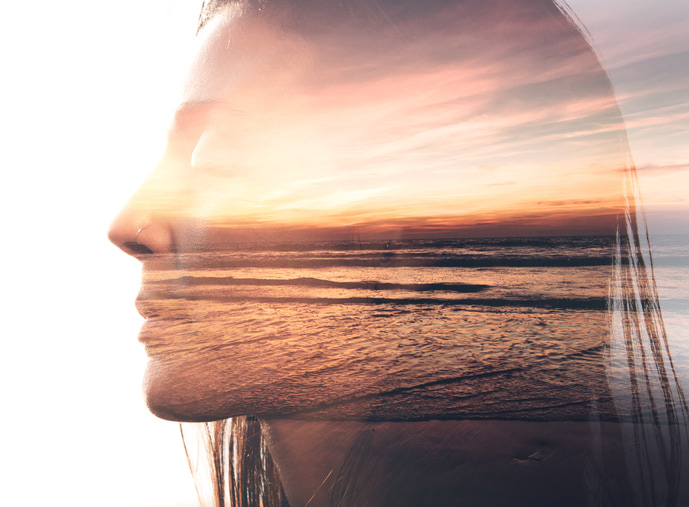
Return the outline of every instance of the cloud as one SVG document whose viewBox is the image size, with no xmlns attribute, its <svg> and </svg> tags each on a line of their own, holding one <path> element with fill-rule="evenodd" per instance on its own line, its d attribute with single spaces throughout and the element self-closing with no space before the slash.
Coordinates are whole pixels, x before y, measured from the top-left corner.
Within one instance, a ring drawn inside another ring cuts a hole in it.
<svg viewBox="0 0 689 507">
<path fill-rule="evenodd" d="M 675 174 L 689 171 L 689 163 L 685 163 L 683 164 L 653 165 L 636 166 L 637 171 L 641 173 L 648 174 Z"/>
</svg>

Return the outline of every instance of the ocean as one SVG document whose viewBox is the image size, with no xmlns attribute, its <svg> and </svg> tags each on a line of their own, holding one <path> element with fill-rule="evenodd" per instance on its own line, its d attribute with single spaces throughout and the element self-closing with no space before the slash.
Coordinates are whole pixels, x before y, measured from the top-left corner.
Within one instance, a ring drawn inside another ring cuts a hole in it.
<svg viewBox="0 0 689 507">
<path fill-rule="evenodd" d="M 233 380 L 221 387 L 237 402 L 237 413 L 296 415 L 318 419 L 384 420 L 471 419 L 557 421 L 618 420 L 621 415 L 613 402 L 608 374 L 610 329 L 608 305 L 615 237 L 555 237 L 482 239 L 326 242 L 235 245 L 229 248 L 157 257 L 145 262 L 141 307 L 153 314 L 141 334 L 150 356 L 180 371 L 212 371 Z M 685 391 L 689 374 L 688 328 L 689 312 L 689 238 L 684 236 L 654 237 L 653 254 L 657 282 L 673 361 Z M 221 388 L 210 383 L 209 391 Z"/>
</svg>

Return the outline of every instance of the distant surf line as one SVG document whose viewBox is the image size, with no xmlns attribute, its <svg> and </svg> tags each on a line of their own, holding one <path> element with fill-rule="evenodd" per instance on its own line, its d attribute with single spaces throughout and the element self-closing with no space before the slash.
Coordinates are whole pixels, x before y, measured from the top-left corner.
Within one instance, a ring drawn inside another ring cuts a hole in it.
<svg viewBox="0 0 689 507">
<path fill-rule="evenodd" d="M 372 280 L 368 281 L 345 282 L 326 280 L 310 277 L 303 277 L 288 279 L 268 279 L 224 277 L 203 277 L 183 276 L 174 279 L 162 280 L 150 283 L 165 284 L 171 283 L 188 286 L 210 285 L 227 286 L 304 286 L 318 288 L 337 288 L 384 291 L 391 290 L 403 290 L 419 292 L 438 291 L 465 293 L 474 293 L 486 290 L 490 287 L 484 284 L 450 283 L 445 282 L 412 284 L 381 282 Z"/>
<path fill-rule="evenodd" d="M 524 298 L 506 299 L 470 298 L 455 299 L 441 298 L 395 298 L 361 297 L 333 298 L 319 297 L 282 297 L 260 296 L 196 296 L 192 294 L 184 295 L 166 295 L 166 299 L 174 299 L 196 301 L 205 301 L 223 303 L 250 303 L 289 304 L 342 305 L 350 304 L 375 306 L 384 305 L 419 306 L 473 306 L 496 307 L 518 307 L 552 309 L 569 310 L 608 310 L 608 298 Z"/>
<path fill-rule="evenodd" d="M 348 258 L 344 257 L 312 258 L 267 258 L 219 259 L 215 260 L 201 259 L 183 259 L 184 269 L 191 270 L 216 269 L 257 268 L 286 269 L 304 269 L 341 267 L 398 268 L 408 267 L 419 268 L 427 267 L 434 268 L 452 268 L 527 267 L 565 267 L 612 266 L 613 260 L 611 256 L 581 257 L 553 257 L 549 258 L 481 256 L 464 258 L 436 258 L 396 256 L 392 255 L 374 258 Z"/>
</svg>

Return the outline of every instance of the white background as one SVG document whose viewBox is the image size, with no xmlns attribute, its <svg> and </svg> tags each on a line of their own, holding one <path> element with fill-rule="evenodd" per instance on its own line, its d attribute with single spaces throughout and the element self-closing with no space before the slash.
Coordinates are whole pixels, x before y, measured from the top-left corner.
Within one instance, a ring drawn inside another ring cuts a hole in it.
<svg viewBox="0 0 689 507">
<path fill-rule="evenodd" d="M 0 123 L 2 272 L 1 433 L 0 505 L 143 506 L 193 506 L 196 500 L 176 424 L 157 420 L 146 411 L 139 388 L 146 357 L 136 337 L 141 321 L 132 304 L 138 287 L 139 266 L 106 242 L 107 227 L 114 214 L 156 161 L 193 36 L 200 2 L 187 0 L 95 2 L 85 0 L 16 2 L 0 7 Z M 573 0 L 569 3 L 589 29 L 620 96 L 635 88 L 621 68 L 644 51 L 669 52 L 689 49 L 689 1 Z M 665 139 L 661 155 L 648 129 L 630 129 L 630 139 L 636 163 L 679 167 L 671 176 L 648 177 L 650 205 L 689 189 L 687 144 Z M 654 228 L 665 233 L 677 225 L 657 217 Z M 621 101 L 624 115 L 640 115 L 632 103 Z M 671 128 L 688 130 L 686 116 Z M 683 212 L 673 213 L 685 225 L 687 203 Z"/>
</svg>

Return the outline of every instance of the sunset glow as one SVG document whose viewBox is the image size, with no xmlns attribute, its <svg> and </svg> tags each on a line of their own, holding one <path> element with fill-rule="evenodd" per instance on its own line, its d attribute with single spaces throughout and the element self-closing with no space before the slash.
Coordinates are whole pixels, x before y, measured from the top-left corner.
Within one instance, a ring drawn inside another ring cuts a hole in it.
<svg viewBox="0 0 689 507">
<path fill-rule="evenodd" d="M 305 35 L 281 30 L 267 22 L 246 25 L 232 13 L 215 19 L 202 33 L 176 120 L 171 128 L 166 155 L 132 203 L 160 214 L 200 221 L 216 231 L 265 230 L 271 234 L 319 231 L 317 236 L 357 234 L 386 237 L 431 237 L 503 235 L 613 234 L 616 215 L 622 210 L 623 174 L 630 162 L 622 120 L 606 77 L 584 40 L 559 20 L 543 13 L 519 12 L 516 6 L 512 23 L 491 31 L 478 11 L 470 27 L 453 8 L 443 18 L 430 16 L 403 28 L 413 34 L 429 23 L 437 28 L 411 40 L 363 33 L 346 37 L 335 29 L 327 34 Z M 478 31 L 491 42 L 477 46 Z M 282 42 L 279 48 L 270 42 L 277 36 Z M 523 22 L 539 29 L 523 30 Z M 450 24 L 458 30 L 444 32 Z"/>
<path fill-rule="evenodd" d="M 194 202 L 170 174 L 170 150 L 132 203 L 171 219 L 189 219 L 192 208 L 205 232 L 247 224 L 245 239 L 255 238 L 258 212 L 266 221 L 289 220 L 299 225 L 273 228 L 285 238 L 307 237 L 323 227 L 324 236 L 366 240 L 365 224 L 372 237 L 514 235 L 608 232 L 618 210 L 623 181 L 618 170 L 627 165 L 626 144 L 618 145 L 613 99 L 622 111 L 651 233 L 686 234 L 689 229 L 689 1 L 629 2 L 625 0 L 568 0 L 613 84 L 614 94 L 585 87 L 596 67 L 584 52 L 553 65 L 527 65 L 522 51 L 534 31 L 518 25 L 512 30 L 513 50 L 489 56 L 484 49 L 455 56 L 462 69 L 443 61 L 444 50 L 424 69 L 415 67 L 433 40 L 416 41 L 417 55 L 401 52 L 388 75 L 357 72 L 359 61 L 351 61 L 351 80 L 337 82 L 344 72 L 320 76 L 322 86 L 297 89 L 306 103 L 289 103 L 299 122 L 271 141 L 246 133 L 252 144 L 242 157 L 296 172 L 248 182 L 263 192 L 239 205 L 228 203 L 222 170 L 203 177 L 196 188 L 205 197 Z M 141 275 L 140 263 L 122 254 L 107 241 L 106 231 L 113 218 L 159 162 L 185 73 L 195 75 L 188 68 L 201 1 L 197 0 L 122 1 L 108 4 L 73 0 L 57 2 L 3 2 L 3 105 L 4 209 L 8 347 L 5 376 L 10 414 L 4 421 L 7 443 L 6 484 L 0 496 L 2 505 L 69 503 L 74 506 L 189 506 L 198 505 L 176 424 L 153 418 L 141 398 L 141 378 L 147 357 L 135 337 L 143 320 L 133 305 Z M 688 342 L 687 272 L 662 266 L 662 251 L 653 240 L 656 276 L 669 340 L 681 348 Z M 321 106 L 339 107 L 339 120 L 350 126 L 370 114 L 358 100 L 359 85 L 371 101 L 382 100 L 374 112 L 386 121 L 338 138 L 317 110 Z M 541 92 L 552 77 L 565 83 L 585 68 L 583 82 L 568 96 L 551 80 L 552 100 Z M 419 114 L 395 126 L 401 112 L 382 106 L 394 101 L 389 88 L 404 96 L 404 107 Z M 185 152 L 185 168 L 227 158 L 231 151 L 203 156 L 200 148 L 196 158 Z M 438 119 L 425 137 L 412 131 L 435 113 Z M 689 393 L 687 354 L 675 365 Z M 354 39 L 345 52 L 363 55 L 375 48 L 367 38 L 355 52 Z M 207 134 L 208 144 L 231 146 L 218 129 Z M 283 103 L 283 118 L 271 120 L 273 130 L 286 126 L 289 104 Z M 36 486 L 36 455 L 44 461 L 41 489 Z M 354 140 L 363 144 L 361 158 L 345 152 Z M 313 49 L 302 41 L 289 49 L 304 49 L 315 66 Z M 452 84 L 458 84 L 452 104 L 442 103 Z M 378 151 L 368 133 L 386 141 Z M 339 169 L 359 172 L 351 182 Z M 671 263 L 689 250 L 671 251 Z M 545 171 L 554 171 L 552 181 L 541 179 Z M 594 118 L 609 111 L 601 125 Z M 552 38 L 532 44 L 553 45 Z M 330 145 L 309 142 L 312 136 Z M 46 422 L 46 413 L 61 415 Z M 298 110 L 310 105 L 308 116 Z M 332 164 L 322 172 L 321 161 Z M 404 138 L 393 144 L 393 134 Z"/>
</svg>

